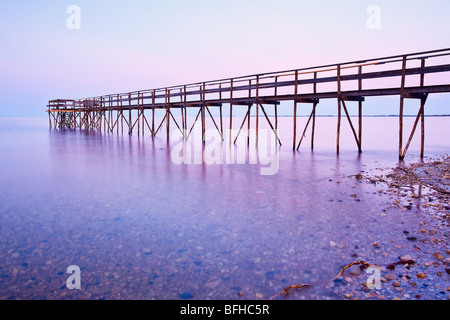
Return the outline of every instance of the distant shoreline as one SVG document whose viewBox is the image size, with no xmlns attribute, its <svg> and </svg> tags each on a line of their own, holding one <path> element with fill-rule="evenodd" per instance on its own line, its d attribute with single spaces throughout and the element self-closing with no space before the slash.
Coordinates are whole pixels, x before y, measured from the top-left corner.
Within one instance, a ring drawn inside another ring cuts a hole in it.
<svg viewBox="0 0 450 320">
<path fill-rule="evenodd" d="M 49 118 L 47 117 L 49 116 L 46 115 L 42 116 L 0 116 L 0 118 Z M 374 118 L 378 117 L 389 118 L 395 118 L 399 116 L 397 115 L 363 115 L 362 118 Z M 439 115 L 426 115 L 423 117 L 450 117 L 450 114 L 441 114 Z M 337 115 L 316 115 L 316 118 L 318 118 L 337 117 Z M 291 118 L 294 116 L 290 115 L 278 115 L 279 118 Z M 297 115 L 297 118 L 309 118 L 309 115 Z M 403 115 L 403 117 L 417 117 L 417 115 Z M 358 117 L 358 115 L 350 115 L 350 117 Z M 239 118 L 242 116 L 235 116 L 232 118 Z M 274 117 L 274 115 L 267 115 L 270 117 Z M 255 115 L 251 115 L 252 118 L 256 117 Z M 227 115 L 223 115 L 223 117 L 228 117 Z M 341 116 L 345 118 L 345 115 Z"/>
<path fill-rule="evenodd" d="M 397 115 L 363 115 L 362 118 L 381 117 L 400 117 Z M 446 114 L 444 115 L 425 115 L 425 117 L 450 117 L 450 114 Z M 337 117 L 337 115 L 316 115 L 316 119 L 318 117 Z M 309 115 L 297 115 L 297 117 L 309 118 Z M 417 117 L 417 115 L 403 115 L 403 117 Z M 294 116 L 284 115 L 278 115 L 278 117 L 292 117 Z M 350 115 L 350 117 L 358 117 L 358 115 Z M 254 115 L 250 116 L 253 117 L 254 117 Z M 341 116 L 344 117 L 345 117 L 345 115 Z M 271 115 L 272 117 L 274 116 L 272 115 Z"/>
</svg>

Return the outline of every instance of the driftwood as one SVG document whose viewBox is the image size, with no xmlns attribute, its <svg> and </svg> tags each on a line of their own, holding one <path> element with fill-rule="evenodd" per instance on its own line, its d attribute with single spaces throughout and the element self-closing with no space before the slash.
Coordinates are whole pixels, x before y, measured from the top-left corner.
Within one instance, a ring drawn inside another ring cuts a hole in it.
<svg viewBox="0 0 450 320">
<path fill-rule="evenodd" d="M 296 289 L 307 287 L 311 286 L 308 284 L 301 284 L 299 285 L 291 285 L 282 290 L 281 294 L 284 295 L 282 294 L 287 294 L 288 291 L 295 288 Z"/>
<path fill-rule="evenodd" d="M 269 300 L 271 300 L 276 297 L 280 295 L 287 295 L 290 290 L 293 289 L 300 289 L 312 286 L 309 284 L 301 284 L 299 285 L 292 285 L 288 286 L 284 289 L 278 294 L 270 298 Z M 372 265 L 362 260 L 358 260 L 360 261 L 353 262 L 344 266 L 336 277 L 331 280 L 332 281 L 333 281 L 339 278 L 344 272 L 344 271 L 352 266 L 357 265 L 363 265 L 368 267 Z"/>
<path fill-rule="evenodd" d="M 350 263 L 343 267 L 339 273 L 333 280 L 335 280 L 339 278 L 347 268 L 348 268 L 355 265 L 363 265 L 368 267 L 372 265 L 364 261 L 360 260 L 359 261 Z"/>
<path fill-rule="evenodd" d="M 301 284 L 299 285 L 291 285 L 282 290 L 281 293 L 275 295 L 269 298 L 269 300 L 271 300 L 276 297 L 282 295 L 287 295 L 290 290 L 293 289 L 298 289 L 303 288 L 310 287 L 310 284 Z"/>
</svg>

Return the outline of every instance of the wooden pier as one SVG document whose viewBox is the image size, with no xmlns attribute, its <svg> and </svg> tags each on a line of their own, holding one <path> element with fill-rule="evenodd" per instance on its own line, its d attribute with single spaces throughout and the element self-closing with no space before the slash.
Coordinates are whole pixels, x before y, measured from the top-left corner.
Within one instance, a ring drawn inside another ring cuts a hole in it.
<svg viewBox="0 0 450 320">
<path fill-rule="evenodd" d="M 314 148 L 314 134 L 316 122 L 316 111 L 322 99 L 335 99 L 337 108 L 336 151 L 339 152 L 342 118 L 346 118 L 353 134 L 358 151 L 362 153 L 363 103 L 367 97 L 386 96 L 399 96 L 399 104 L 391 107 L 399 109 L 399 158 L 404 159 L 420 120 L 421 128 L 421 157 L 424 153 L 425 120 L 424 115 L 425 104 L 429 94 L 446 93 L 450 92 L 450 49 L 437 50 L 313 67 L 260 74 L 146 90 L 80 99 L 60 99 L 48 101 L 49 128 L 76 128 L 95 129 L 113 132 L 123 132 L 125 127 L 128 133 L 144 134 L 146 126 L 154 137 L 165 125 L 168 139 L 172 123 L 181 131 L 184 137 L 188 138 L 197 122 L 201 122 L 204 140 L 206 119 L 208 116 L 223 139 L 224 127 L 228 124 L 231 134 L 233 127 L 233 108 L 245 108 L 245 116 L 240 121 L 239 133 L 228 140 L 236 142 L 242 129 L 246 125 L 249 130 L 252 107 L 256 116 L 256 137 L 258 137 L 259 118 L 267 121 L 271 129 L 276 133 L 278 128 L 278 107 L 282 101 L 292 101 L 292 111 L 293 131 L 291 141 L 293 150 L 299 150 L 307 129 L 311 129 L 311 148 Z M 404 145 L 404 99 L 416 99 L 420 105 L 413 127 Z M 311 104 L 312 110 L 300 135 L 297 126 L 298 104 Z M 347 108 L 348 104 L 357 102 L 358 110 L 358 123 L 353 123 Z M 187 109 L 195 109 L 196 115 L 193 123 L 188 124 Z M 229 123 L 225 124 L 223 120 L 223 108 L 229 108 Z M 159 123 L 155 123 L 157 110 L 162 110 L 164 116 Z M 274 115 L 272 122 L 266 110 L 271 107 Z M 218 108 L 219 115 L 213 116 L 211 108 Z M 180 124 L 174 115 L 179 112 L 181 119 Z M 132 110 L 138 115 L 133 119 Z"/>
</svg>

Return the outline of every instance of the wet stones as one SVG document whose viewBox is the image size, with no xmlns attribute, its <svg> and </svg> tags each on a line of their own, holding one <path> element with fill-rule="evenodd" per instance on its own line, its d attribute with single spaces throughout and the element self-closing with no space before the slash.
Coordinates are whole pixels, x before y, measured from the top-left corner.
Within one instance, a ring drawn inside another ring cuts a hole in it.
<svg viewBox="0 0 450 320">
<path fill-rule="evenodd" d="M 416 274 L 418 275 L 416 275 L 418 279 L 426 279 L 427 277 L 428 276 L 424 273 L 420 272 L 418 273 Z"/>
</svg>

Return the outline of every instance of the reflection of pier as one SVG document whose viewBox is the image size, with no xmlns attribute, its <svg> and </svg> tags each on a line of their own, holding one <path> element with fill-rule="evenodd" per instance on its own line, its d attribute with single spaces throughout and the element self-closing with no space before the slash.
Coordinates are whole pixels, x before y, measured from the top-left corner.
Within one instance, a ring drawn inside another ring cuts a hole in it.
<svg viewBox="0 0 450 320">
<path fill-rule="evenodd" d="M 293 134 L 292 145 L 294 150 L 299 149 L 309 127 L 311 131 L 311 147 L 314 147 L 314 133 L 317 107 L 321 99 L 337 99 L 337 128 L 336 149 L 339 154 L 339 147 L 342 117 L 346 118 L 352 131 L 358 150 L 362 152 L 362 107 L 366 97 L 383 96 L 399 96 L 399 159 L 404 158 L 419 122 L 421 123 L 421 157 L 424 152 L 424 107 L 429 94 L 450 92 L 450 49 L 409 54 L 278 72 L 267 73 L 163 88 L 100 96 L 86 99 L 72 100 L 61 99 L 49 101 L 48 108 L 50 127 L 65 128 L 103 129 L 111 132 L 124 130 L 124 122 L 129 135 L 135 130 L 143 135 L 146 126 L 154 137 L 165 124 L 168 138 L 171 121 L 187 138 L 197 122 L 201 123 L 204 138 L 206 120 L 208 116 L 222 137 L 224 133 L 223 109 L 226 104 L 229 108 L 229 128 L 233 129 L 233 107 L 247 108 L 236 137 L 229 138 L 235 142 L 246 123 L 249 130 L 252 107 L 256 116 L 256 133 L 258 133 L 258 120 L 263 117 L 275 133 L 278 126 L 278 107 L 281 101 L 293 101 Z M 405 145 L 403 139 L 403 121 L 404 99 L 418 99 L 421 105 L 408 139 Z M 302 134 L 298 135 L 297 122 L 298 104 L 312 104 L 312 110 Z M 358 122 L 357 127 L 351 119 L 346 105 L 351 102 L 358 102 Z M 192 124 L 188 124 L 186 108 L 199 109 Z M 163 110 L 164 116 L 160 123 L 155 123 L 155 114 L 156 110 Z M 266 110 L 270 105 L 275 113 L 272 122 Z M 180 114 L 181 120 L 179 124 L 174 115 L 176 109 Z M 213 116 L 210 108 L 218 108 L 219 115 Z M 135 119 L 131 116 L 135 110 Z M 151 110 L 151 118 L 147 113 Z"/>
</svg>

